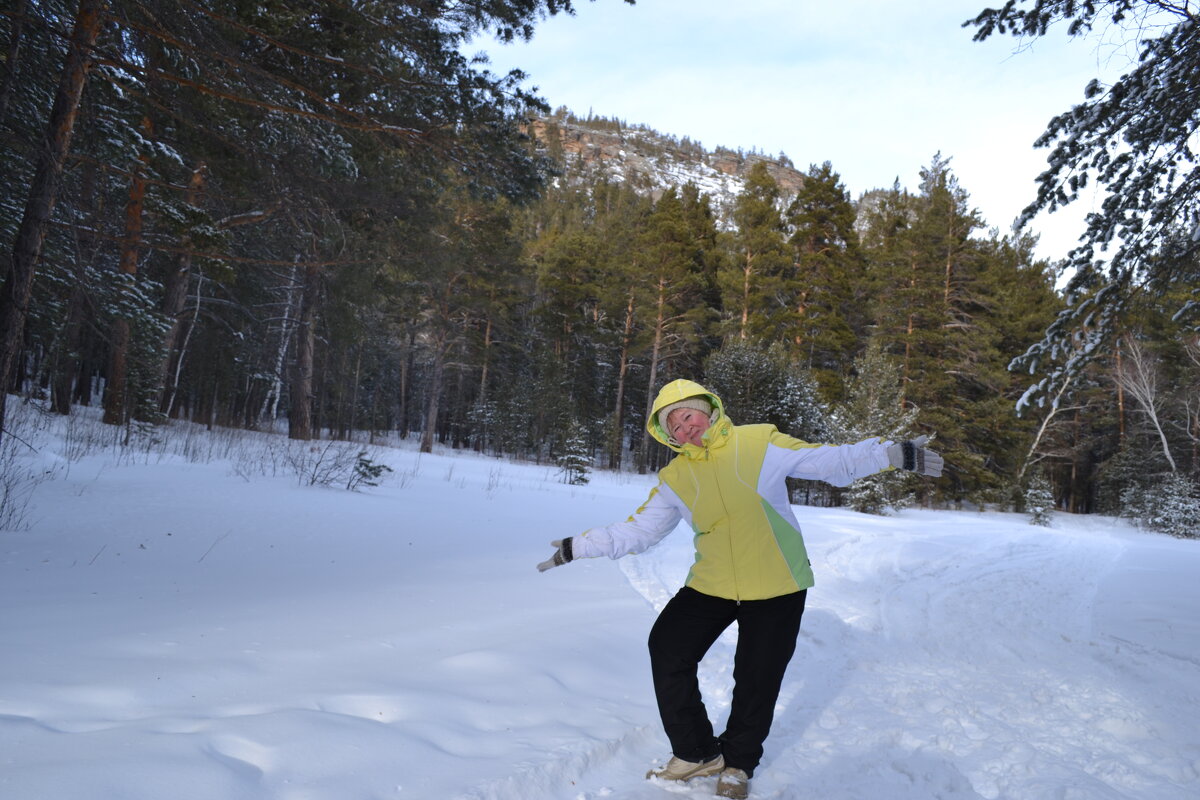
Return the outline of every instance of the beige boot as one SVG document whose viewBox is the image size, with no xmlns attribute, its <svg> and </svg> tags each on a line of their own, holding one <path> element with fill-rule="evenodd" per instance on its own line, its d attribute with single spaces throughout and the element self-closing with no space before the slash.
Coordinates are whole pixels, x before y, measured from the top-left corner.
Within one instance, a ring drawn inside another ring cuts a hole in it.
<svg viewBox="0 0 1200 800">
<path fill-rule="evenodd" d="M 724 761 L 723 756 L 719 755 L 713 759 L 703 762 L 691 762 L 672 756 L 664 768 L 648 771 L 646 778 L 656 777 L 665 780 L 685 782 L 693 778 L 708 776 L 720 772 L 724 767 Z"/>
<path fill-rule="evenodd" d="M 749 793 L 749 778 L 746 772 L 739 768 L 725 768 L 720 774 L 715 795 L 724 798 L 730 798 L 734 800 L 747 800 Z"/>
</svg>

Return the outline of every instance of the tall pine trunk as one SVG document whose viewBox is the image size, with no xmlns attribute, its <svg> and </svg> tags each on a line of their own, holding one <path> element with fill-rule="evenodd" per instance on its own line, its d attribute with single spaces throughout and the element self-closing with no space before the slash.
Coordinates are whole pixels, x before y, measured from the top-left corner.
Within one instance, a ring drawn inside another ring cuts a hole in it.
<svg viewBox="0 0 1200 800">
<path fill-rule="evenodd" d="M 913 340 L 916 328 L 915 314 L 911 312 L 907 316 L 901 378 L 902 393 L 901 398 L 901 412 L 910 407 L 908 396 L 913 379 L 911 372 L 911 363 L 913 359 Z M 912 297 L 915 301 L 916 293 L 918 265 L 915 257 L 910 255 L 910 266 L 909 289 Z"/>
<path fill-rule="evenodd" d="M 67 310 L 57 364 L 51 380 L 51 405 L 54 412 L 65 416 L 71 413 L 72 403 L 84 379 L 83 368 L 84 331 L 88 315 L 88 298 L 84 289 L 87 282 L 85 265 L 95 261 L 96 238 L 92 232 L 100 230 L 99 207 L 96 198 L 97 167 L 93 164 L 84 166 L 81 182 L 82 203 L 90 210 L 89 219 L 77 236 L 77 251 L 73 265 L 74 279 L 67 302 Z"/>
<path fill-rule="evenodd" d="M 749 316 L 751 281 L 754 267 L 754 256 L 752 252 L 746 251 L 743 268 L 742 305 L 739 338 L 743 340 L 747 339 L 747 331 L 749 320 Z"/>
<path fill-rule="evenodd" d="M 407 331 L 407 339 L 404 350 L 404 356 L 400 361 L 399 390 L 398 429 L 402 439 L 407 437 L 411 429 L 411 420 L 409 396 L 411 376 L 414 370 L 416 331 L 410 327 Z"/>
<path fill-rule="evenodd" d="M 1125 422 L 1125 404 L 1124 389 L 1122 381 L 1115 381 L 1117 392 L 1118 441 L 1119 446 L 1124 446 L 1126 437 Z M 1124 367 L 1122 359 L 1122 349 L 1121 344 L 1122 336 L 1117 336 L 1115 343 L 1116 373 L 1118 375 L 1122 374 Z"/>
<path fill-rule="evenodd" d="M 82 288 L 77 285 L 72 287 L 67 306 L 67 317 L 62 336 L 63 340 L 62 353 L 51 380 L 51 407 L 55 413 L 65 416 L 70 414 L 76 383 L 80 378 L 80 360 L 76 355 L 82 340 L 86 309 L 86 299 Z"/>
<path fill-rule="evenodd" d="M 478 402 L 482 403 L 487 401 L 488 395 L 488 388 L 489 366 L 492 342 L 493 321 L 490 317 L 486 320 L 483 345 L 482 361 L 479 386 Z"/>
<path fill-rule="evenodd" d="M 434 344 L 433 353 L 434 360 L 429 381 L 429 392 L 421 441 L 418 452 L 425 453 L 431 453 L 435 436 L 440 397 L 442 390 L 446 350 L 446 344 L 442 335 Z"/>
<path fill-rule="evenodd" d="M 613 414 L 612 429 L 609 446 L 609 469 L 620 470 L 623 445 L 623 432 L 625 384 L 629 366 L 635 306 L 635 298 L 632 290 L 628 296 L 618 369 L 615 404 Z"/>
<path fill-rule="evenodd" d="M 305 267 L 300 309 L 297 321 L 297 338 L 296 357 L 290 401 L 289 418 L 289 438 L 297 440 L 311 440 L 313 436 L 313 386 L 315 343 L 315 326 L 319 293 L 319 269 L 314 251 L 312 262 Z"/>
<path fill-rule="evenodd" d="M 488 383 L 492 341 L 493 321 L 490 314 L 485 321 L 485 326 L 483 343 L 482 362 L 480 371 L 479 388 L 476 401 L 477 407 L 483 408 L 488 399 Z M 477 452 L 485 452 L 490 444 L 490 439 L 493 432 L 490 418 L 475 431 L 475 440 L 473 449 Z M 494 294 L 490 299 L 494 300 Z"/>
<path fill-rule="evenodd" d="M 666 287 L 664 282 L 660 279 L 658 287 L 657 309 L 652 348 L 647 393 L 647 406 L 651 405 L 655 396 L 658 369 L 660 357 L 664 342 L 666 315 Z M 648 470 L 649 435 L 642 437 L 638 468 L 639 473 L 643 474 Z"/>
<path fill-rule="evenodd" d="M 347 435 L 344 437 L 348 440 L 352 438 L 357 421 L 358 396 L 361 383 L 361 374 L 362 358 L 364 347 L 363 343 L 359 342 L 356 355 L 354 379 L 352 383 L 349 416 L 349 422 L 346 428 Z"/>
<path fill-rule="evenodd" d="M 110 334 L 110 355 L 104 404 L 103 423 L 118 425 L 123 424 L 131 415 L 128 379 L 128 365 L 131 330 L 129 319 L 118 312 Z M 124 235 L 120 249 L 119 269 L 122 274 L 129 276 L 131 281 L 138 272 L 138 255 L 144 221 L 144 203 L 147 187 L 146 168 L 148 160 L 144 154 L 133 175 L 127 202 Z M 143 119 L 143 128 L 149 128 L 149 119 Z"/>
<path fill-rule="evenodd" d="M 38 150 L 37 162 L 24 213 L 14 242 L 9 269 L 0 290 L 0 435 L 2 435 L 8 390 L 16 358 L 21 349 L 34 276 L 57 195 L 62 170 L 68 151 L 86 78 L 93 61 L 93 48 L 102 24 L 102 13 L 106 5 L 102 0 L 80 0 L 59 86 L 56 93 L 42 146 Z"/>
</svg>

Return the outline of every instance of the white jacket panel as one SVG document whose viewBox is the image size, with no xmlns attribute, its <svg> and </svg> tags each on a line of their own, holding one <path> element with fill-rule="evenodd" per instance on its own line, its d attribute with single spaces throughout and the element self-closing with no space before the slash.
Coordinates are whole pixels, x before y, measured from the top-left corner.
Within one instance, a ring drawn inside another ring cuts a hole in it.
<svg viewBox="0 0 1200 800">
<path fill-rule="evenodd" d="M 625 521 L 590 529 L 572 539 L 572 554 L 574 558 L 587 558 L 605 556 L 614 559 L 644 551 L 660 541 L 675 528 L 682 519 L 690 519 L 690 512 L 670 487 L 660 482 L 651 492 L 647 500 Z"/>
<path fill-rule="evenodd" d="M 784 489 L 784 477 L 822 481 L 838 487 L 848 486 L 856 480 L 890 468 L 886 449 L 891 442 L 876 438 L 849 445 L 816 445 L 806 443 L 776 432 L 771 438 L 759 476 L 758 485 L 760 494 L 767 497 L 771 489 Z"/>
</svg>

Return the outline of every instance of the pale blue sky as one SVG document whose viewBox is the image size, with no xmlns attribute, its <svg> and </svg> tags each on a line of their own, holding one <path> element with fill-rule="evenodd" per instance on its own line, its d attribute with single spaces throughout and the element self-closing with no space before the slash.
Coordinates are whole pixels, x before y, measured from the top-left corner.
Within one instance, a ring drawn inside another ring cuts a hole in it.
<svg viewBox="0 0 1200 800">
<path fill-rule="evenodd" d="M 1069 41 L 1062 32 L 1022 45 L 1007 36 L 976 44 L 961 23 L 989 4 L 984 0 L 928 0 L 919 4 L 894 0 L 744 0 L 740 3 L 711 0 L 640 0 L 634 7 L 617 0 L 580 1 L 576 17 L 556 17 L 540 24 L 532 42 L 507 46 L 480 41 L 467 50 L 487 52 L 496 71 L 522 68 L 552 107 L 564 105 L 583 115 L 590 111 L 700 141 L 709 149 L 720 146 L 787 154 L 799 169 L 830 160 L 853 196 L 896 180 L 915 190 L 921 169 L 937 151 L 952 159 L 951 166 L 989 226 L 1005 230 L 1035 194 L 1035 177 L 1045 168 L 1046 151 L 1031 147 L 1051 117 L 1082 100 L 1084 86 L 1094 77 L 1114 78 L 1130 67 L 1130 52 L 1095 39 Z M 1041 256 L 1059 259 L 1072 246 L 1081 228 L 1082 209 L 1038 217 L 1031 228 L 1042 235 Z"/>
</svg>

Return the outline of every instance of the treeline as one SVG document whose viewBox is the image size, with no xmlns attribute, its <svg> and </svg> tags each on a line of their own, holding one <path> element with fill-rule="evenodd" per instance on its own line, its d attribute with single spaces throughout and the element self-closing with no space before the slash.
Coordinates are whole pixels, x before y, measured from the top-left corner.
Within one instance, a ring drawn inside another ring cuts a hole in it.
<svg viewBox="0 0 1200 800">
<path fill-rule="evenodd" d="M 689 185 L 666 190 L 655 202 L 621 185 L 568 182 L 523 214 L 525 252 L 533 294 L 518 340 L 547 354 L 546 366 L 533 374 L 554 374 L 552 404 L 567 401 L 573 419 L 594 424 L 596 445 L 610 466 L 625 457 L 641 468 L 657 466 L 655 451 L 646 449 L 640 432 L 647 400 L 669 377 L 702 376 L 735 400 L 731 405 L 743 420 L 761 417 L 808 437 L 840 437 L 836 419 L 850 435 L 871 435 L 861 424 L 870 416 L 879 434 L 935 432 L 954 469 L 939 489 L 938 501 L 1006 502 L 1035 423 L 1017 419 L 1012 410 L 1025 388 L 1025 379 L 1007 372 L 1007 362 L 1037 339 L 1061 307 L 1047 265 L 1033 262 L 1031 240 L 988 235 L 945 160 L 935 156 L 915 193 L 898 186 L 869 193 L 855 204 L 830 164 L 811 167 L 799 195 L 785 199 L 761 162 L 754 167 L 733 209 L 733 230 L 719 231 L 707 199 Z M 786 394 L 797 389 L 769 379 L 778 360 L 812 384 L 811 401 L 788 405 Z M 895 371 L 864 376 L 856 366 L 872 343 Z M 892 374 L 895 386 L 879 385 L 879 374 Z M 732 359 L 743 363 L 732 375 L 726 365 Z M 771 414 L 772 405 L 800 410 Z M 741 411 L 753 401 L 756 414 Z"/>
<path fill-rule="evenodd" d="M 935 155 L 914 191 L 897 185 L 853 199 L 830 164 L 811 167 L 798 195 L 785 198 L 761 162 L 751 171 L 727 229 L 718 225 L 708 198 L 690 184 L 647 194 L 620 183 L 593 180 L 547 158 L 553 144 L 527 141 L 522 123 L 539 102 L 459 56 L 456 46 L 483 24 L 521 36 L 522 24 L 565 3 L 494 3 L 488 20 L 324 3 L 271 5 L 113 2 L 21 3 L 6 18 L 1 151 L 9 193 L 0 200 L 0 226 L 17 262 L 38 193 L 71 51 L 91 60 L 26 294 L 27 318 L 14 341 L 8 389 L 69 415 L 72 405 L 103 403 L 105 420 L 128 431 L 174 419 L 267 429 L 284 420 L 293 439 L 417 435 L 422 442 L 545 461 L 567 457 L 611 468 L 654 470 L 669 454 L 643 434 L 646 406 L 659 387 L 675 377 L 696 377 L 724 395 L 736 421 L 768 421 L 805 438 L 827 441 L 932 433 L 951 468 L 918 499 L 931 504 L 1019 505 L 1027 484 L 1049 480 L 1058 506 L 1081 512 L 1153 507 L 1162 475 L 1179 475 L 1187 495 L 1200 472 L 1200 358 L 1169 310 L 1175 286 L 1145 291 L 1129 308 L 1119 348 L 1101 342 L 1053 403 L 1015 410 L 1035 376 L 1010 372 L 1009 363 L 1037 343 L 1063 308 L 1051 266 L 1033 259 L 1033 239 L 987 231 L 945 159 Z M 905 498 L 906 486 L 883 484 L 850 495 L 797 486 L 798 501 L 850 503 L 868 510 Z M 21 268 L 8 267 L 1 301 L 21 312 Z M 100 14 L 91 44 L 74 47 L 83 11 Z"/>
</svg>

